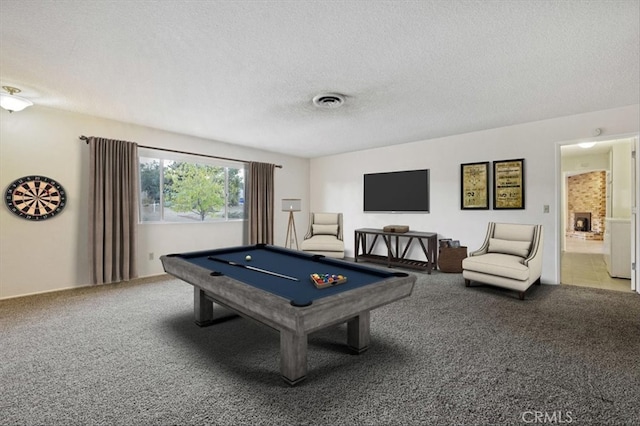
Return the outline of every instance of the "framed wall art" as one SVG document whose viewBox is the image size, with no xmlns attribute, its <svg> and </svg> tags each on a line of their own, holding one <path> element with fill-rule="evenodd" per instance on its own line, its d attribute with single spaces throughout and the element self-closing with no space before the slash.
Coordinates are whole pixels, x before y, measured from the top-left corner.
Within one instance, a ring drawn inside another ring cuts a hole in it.
<svg viewBox="0 0 640 426">
<path fill-rule="evenodd" d="M 461 210 L 482 210 L 489 209 L 489 162 L 481 162 L 477 163 L 471 163 L 461 164 Z"/>
<path fill-rule="evenodd" d="M 512 159 L 514 160 L 493 161 L 493 168 L 494 185 L 493 194 L 493 209 L 525 209 L 525 189 L 524 166 L 524 159 Z"/>
</svg>

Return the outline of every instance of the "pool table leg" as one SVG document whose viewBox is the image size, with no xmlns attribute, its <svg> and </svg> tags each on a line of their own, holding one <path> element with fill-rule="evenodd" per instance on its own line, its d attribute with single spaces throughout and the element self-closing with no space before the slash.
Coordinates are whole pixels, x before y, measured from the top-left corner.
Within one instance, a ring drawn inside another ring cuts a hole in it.
<svg viewBox="0 0 640 426">
<path fill-rule="evenodd" d="M 213 324 L 213 302 L 205 296 L 205 292 L 198 287 L 194 286 L 194 312 L 195 322 L 197 326 L 204 327 Z"/>
<path fill-rule="evenodd" d="M 306 378 L 307 366 L 307 335 L 298 335 L 288 331 L 280 330 L 281 368 L 281 374 L 284 380 L 290 385 L 294 385 L 300 382 Z"/>
<path fill-rule="evenodd" d="M 349 349 L 354 352 L 359 354 L 367 350 L 369 346 L 370 338 L 370 311 L 362 312 L 356 317 L 347 322 L 347 344 Z"/>
</svg>

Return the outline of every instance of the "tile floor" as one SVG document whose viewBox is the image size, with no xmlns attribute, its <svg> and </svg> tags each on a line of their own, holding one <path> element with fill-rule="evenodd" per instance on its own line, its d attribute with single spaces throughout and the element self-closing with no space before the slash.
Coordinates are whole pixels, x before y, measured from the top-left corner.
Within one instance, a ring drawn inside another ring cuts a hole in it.
<svg viewBox="0 0 640 426">
<path fill-rule="evenodd" d="M 565 250 L 562 254 L 561 265 L 561 283 L 564 284 L 631 292 L 631 281 L 627 279 L 612 278 L 607 272 L 603 254 L 603 241 L 584 241 L 571 238 L 567 238 L 565 242 Z"/>
</svg>

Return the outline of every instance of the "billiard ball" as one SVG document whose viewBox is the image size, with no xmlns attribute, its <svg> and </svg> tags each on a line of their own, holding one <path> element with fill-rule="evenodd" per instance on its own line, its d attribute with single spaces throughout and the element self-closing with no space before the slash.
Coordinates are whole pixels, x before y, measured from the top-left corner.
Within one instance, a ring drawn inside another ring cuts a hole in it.
<svg viewBox="0 0 640 426">
<path fill-rule="evenodd" d="M 245 260 L 247 261 L 251 261 L 252 259 L 253 258 L 249 255 L 247 255 L 246 257 L 245 255 Z"/>
</svg>

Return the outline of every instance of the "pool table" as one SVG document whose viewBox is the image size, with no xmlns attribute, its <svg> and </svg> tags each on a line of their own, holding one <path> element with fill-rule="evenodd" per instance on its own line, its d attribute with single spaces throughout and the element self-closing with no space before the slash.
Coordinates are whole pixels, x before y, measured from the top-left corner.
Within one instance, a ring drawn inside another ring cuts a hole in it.
<svg viewBox="0 0 640 426">
<path fill-rule="evenodd" d="M 161 261 L 166 272 L 194 286 L 194 311 L 196 324 L 200 326 L 212 325 L 213 321 L 214 302 L 246 317 L 268 326 L 280 332 L 281 376 L 291 386 L 305 379 L 307 369 L 307 335 L 313 332 L 337 324 L 347 322 L 347 343 L 349 348 L 357 354 L 368 349 L 370 338 L 370 310 L 411 295 L 416 277 L 406 273 L 371 268 L 344 261 L 268 245 L 253 245 L 161 256 Z M 342 275 L 347 278 L 346 282 L 318 289 L 311 279 L 313 273 Z"/>
</svg>

